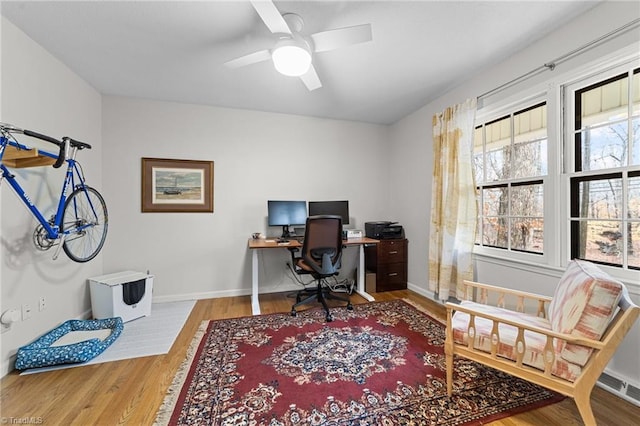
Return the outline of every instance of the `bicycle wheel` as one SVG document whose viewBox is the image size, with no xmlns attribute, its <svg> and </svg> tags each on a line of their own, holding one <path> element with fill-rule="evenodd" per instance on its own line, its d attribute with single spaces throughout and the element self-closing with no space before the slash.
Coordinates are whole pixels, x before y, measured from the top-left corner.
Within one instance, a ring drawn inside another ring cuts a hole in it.
<svg viewBox="0 0 640 426">
<path fill-rule="evenodd" d="M 100 193 L 91 187 L 85 186 L 75 190 L 66 201 L 63 213 L 62 231 L 66 234 L 63 248 L 68 257 L 74 261 L 82 263 L 89 261 L 97 255 L 103 246 L 106 238 L 108 226 L 108 217 L 106 204 Z"/>
</svg>

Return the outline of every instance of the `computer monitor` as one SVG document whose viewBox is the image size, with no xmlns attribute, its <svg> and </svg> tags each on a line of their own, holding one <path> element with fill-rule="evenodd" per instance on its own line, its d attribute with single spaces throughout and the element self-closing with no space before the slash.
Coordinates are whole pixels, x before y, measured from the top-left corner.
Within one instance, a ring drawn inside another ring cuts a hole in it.
<svg viewBox="0 0 640 426">
<path fill-rule="evenodd" d="M 268 226 L 282 226 L 282 238 L 287 238 L 291 236 L 289 229 L 289 225 L 305 225 L 307 216 L 306 201 L 291 201 L 269 200 L 268 203 Z"/>
<path fill-rule="evenodd" d="M 342 224 L 349 224 L 349 205 L 348 201 L 309 201 L 309 216 L 320 215 L 337 215 L 342 217 Z"/>
</svg>

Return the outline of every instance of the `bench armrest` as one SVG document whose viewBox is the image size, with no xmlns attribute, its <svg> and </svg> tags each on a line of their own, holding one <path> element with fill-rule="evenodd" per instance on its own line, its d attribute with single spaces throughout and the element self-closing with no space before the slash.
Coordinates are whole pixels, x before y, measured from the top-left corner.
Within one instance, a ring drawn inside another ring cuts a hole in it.
<svg viewBox="0 0 640 426">
<path fill-rule="evenodd" d="M 537 308 L 536 315 L 543 318 L 547 318 L 547 305 L 551 302 L 552 298 L 547 296 L 506 288 L 465 280 L 464 283 L 464 292 L 466 300 L 474 300 L 474 293 L 477 293 L 478 303 L 488 304 L 489 294 L 497 294 L 498 298 L 496 306 L 507 309 L 505 300 L 509 297 L 516 298 L 516 307 L 515 311 L 525 313 L 525 301 L 535 301 Z"/>
<path fill-rule="evenodd" d="M 549 339 L 554 338 L 566 341 L 568 343 L 589 347 L 596 349 L 601 349 L 605 346 L 601 341 L 560 333 L 547 329 L 538 327 L 499 317 L 469 308 L 468 306 L 463 306 L 453 303 L 447 302 L 445 306 L 447 310 L 447 319 L 449 320 L 452 316 L 454 311 L 464 312 L 472 316 L 470 321 L 473 322 L 473 317 L 477 317 L 484 318 L 493 322 L 495 330 L 499 324 L 504 324 L 512 326 L 518 329 L 519 334 L 529 331 L 541 334 Z"/>
</svg>

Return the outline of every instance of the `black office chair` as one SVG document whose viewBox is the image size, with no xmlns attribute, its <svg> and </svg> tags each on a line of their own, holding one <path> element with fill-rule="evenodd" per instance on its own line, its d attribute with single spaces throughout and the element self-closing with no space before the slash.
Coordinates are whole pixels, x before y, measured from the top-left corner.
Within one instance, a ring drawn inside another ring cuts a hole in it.
<svg viewBox="0 0 640 426">
<path fill-rule="evenodd" d="M 307 289 L 299 291 L 296 297 L 296 303 L 292 306 L 291 315 L 297 316 L 296 307 L 316 300 L 322 304 L 326 313 L 327 323 L 333 320 L 326 299 L 333 299 L 347 302 L 347 309 L 352 311 L 353 307 L 349 299 L 332 294 L 327 284 L 326 279 L 337 274 L 341 266 L 342 246 L 342 216 L 326 215 L 309 216 L 306 221 L 306 229 L 300 258 L 294 256 L 296 251 L 292 250 L 292 264 L 296 273 L 301 274 L 309 274 L 316 279 L 317 285 L 316 289 Z"/>
</svg>

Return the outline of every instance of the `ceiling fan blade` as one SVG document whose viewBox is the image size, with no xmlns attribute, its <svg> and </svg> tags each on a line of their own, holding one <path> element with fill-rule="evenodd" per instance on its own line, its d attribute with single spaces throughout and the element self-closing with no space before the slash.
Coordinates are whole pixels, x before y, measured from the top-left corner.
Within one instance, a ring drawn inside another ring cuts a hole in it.
<svg viewBox="0 0 640 426">
<path fill-rule="evenodd" d="M 372 33 L 371 24 L 364 24 L 355 26 L 342 28 L 320 32 L 311 35 L 315 48 L 315 52 L 320 52 L 332 50 L 351 45 L 371 41 L 372 39 Z"/>
<path fill-rule="evenodd" d="M 300 77 L 303 82 L 310 92 L 311 91 L 323 87 L 313 65 L 312 63 L 308 71 Z"/>
<path fill-rule="evenodd" d="M 269 50 L 263 50 L 261 51 L 255 52 L 235 59 L 227 62 L 223 65 L 233 69 L 249 65 L 271 59 L 271 55 Z"/>
<path fill-rule="evenodd" d="M 291 34 L 291 31 L 289 27 L 279 11 L 271 0 L 251 0 L 251 3 L 265 24 L 272 33 L 280 33 Z"/>
</svg>

